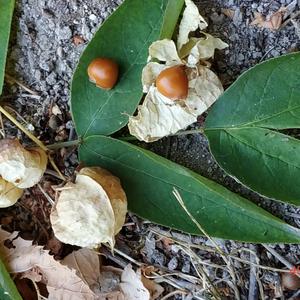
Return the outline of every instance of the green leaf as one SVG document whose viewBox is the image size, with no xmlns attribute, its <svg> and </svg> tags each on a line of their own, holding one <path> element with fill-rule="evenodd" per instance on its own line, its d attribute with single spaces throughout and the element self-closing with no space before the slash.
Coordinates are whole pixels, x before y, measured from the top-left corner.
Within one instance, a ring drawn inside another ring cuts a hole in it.
<svg viewBox="0 0 300 300">
<path fill-rule="evenodd" d="M 187 208 L 206 231 L 212 236 L 227 239 L 231 239 L 250 242 L 300 242 L 300 231 L 286 224 L 249 201 L 231 192 L 225 188 L 187 169 L 157 155 L 125 142 L 102 136 L 93 136 L 84 140 L 79 150 L 81 161 L 89 166 L 99 165 L 107 169 L 120 178 L 127 195 L 129 204 L 129 209 L 140 216 L 156 223 L 194 234 L 202 234 L 187 215 L 172 194 L 173 188 L 177 189 L 182 197 Z"/>
<path fill-rule="evenodd" d="M 162 28 L 160 36 L 160 39 L 171 39 L 174 33 L 179 17 L 183 7 L 185 1 L 183 0 L 170 0 L 167 5 Z"/>
<path fill-rule="evenodd" d="M 109 135 L 126 125 L 128 121 L 128 115 L 132 115 L 141 99 L 143 94 L 141 80 L 141 72 L 147 60 L 149 47 L 152 42 L 159 39 L 168 1 L 174 2 L 176 0 L 125 0 L 123 4 L 105 21 L 89 44 L 81 57 L 73 78 L 71 92 L 71 106 L 77 132 L 81 136 L 87 136 L 95 134 Z M 119 64 L 120 70 L 119 80 L 114 88 L 108 91 L 99 89 L 92 83 L 88 81 L 87 68 L 90 62 L 97 57 L 109 57 L 115 60 Z M 170 24 L 167 26 L 169 31 L 172 27 Z"/>
<path fill-rule="evenodd" d="M 281 129 L 300 128 L 300 52 L 265 61 L 244 73 L 218 100 L 208 115 L 205 132 L 209 140 L 212 153 L 222 168 L 250 188 L 266 196 L 298 205 L 300 204 L 300 188 L 297 183 L 300 175 L 300 141 L 275 131 Z"/>
<path fill-rule="evenodd" d="M 14 283 L 6 269 L 2 261 L 0 259 L 0 299 L 3 300 L 22 300 L 22 298 L 19 293 Z"/>
<path fill-rule="evenodd" d="M 5 71 L 6 61 L 7 50 L 8 46 L 10 31 L 12 17 L 13 13 L 14 5 L 14 0 L 0 0 L 0 21 L 1 19 L 0 26 L 0 95 L 2 92 L 3 84 Z"/>
</svg>

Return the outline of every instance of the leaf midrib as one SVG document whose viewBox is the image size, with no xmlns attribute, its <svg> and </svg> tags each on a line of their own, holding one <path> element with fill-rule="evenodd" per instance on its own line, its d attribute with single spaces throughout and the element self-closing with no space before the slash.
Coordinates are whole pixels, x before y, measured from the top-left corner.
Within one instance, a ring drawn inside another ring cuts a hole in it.
<svg viewBox="0 0 300 300">
<path fill-rule="evenodd" d="M 182 187 L 180 187 L 161 178 L 158 178 L 150 174 L 143 171 L 122 163 L 119 161 L 117 162 L 123 166 L 146 175 L 155 179 L 159 181 L 161 181 L 171 186 L 175 186 L 176 187 L 180 190 L 184 191 L 198 197 L 200 196 L 191 191 L 189 191 Z M 244 208 L 233 202 L 230 202 L 234 208 L 230 209 L 236 213 L 240 213 L 248 218 L 255 220 L 259 220 L 251 215 L 248 215 L 242 212 L 245 208 Z M 292 231 L 296 231 L 297 232 L 298 231 L 294 229 L 290 225 L 286 224 L 280 220 L 271 215 L 269 216 L 274 218 L 273 221 L 276 222 L 276 226 L 280 231 L 285 232 L 287 232 L 286 231 L 282 229 L 280 225 L 287 227 L 286 229 L 289 229 L 292 233 Z M 109 157 L 102 155 L 90 148 L 83 144 L 84 147 L 89 151 L 100 157 L 102 156 L 103 157 L 108 160 L 116 162 L 115 161 L 115 160 Z M 226 198 L 225 197 L 224 195 L 212 189 L 206 185 L 204 186 L 211 192 L 216 194 L 222 198 L 229 200 L 230 201 L 230 199 Z M 148 158 L 158 164 L 169 169 L 170 170 L 171 169 L 167 166 L 155 160 L 146 154 Z M 269 226 L 270 223 L 266 221 L 259 218 L 260 222 Z M 193 180 L 196 180 L 196 178 L 191 177 L 181 173 L 176 173 L 189 178 Z M 211 199 L 206 199 L 207 201 L 220 205 L 220 203 Z M 140 150 L 136 149 L 134 149 L 140 152 L 144 155 L 145 155 L 145 153 Z M 223 203 L 222 207 L 225 207 L 225 209 L 229 209 Z M 263 215 L 263 217 L 269 217 L 264 215 Z M 234 207 L 236 208 L 235 210 Z"/>
</svg>

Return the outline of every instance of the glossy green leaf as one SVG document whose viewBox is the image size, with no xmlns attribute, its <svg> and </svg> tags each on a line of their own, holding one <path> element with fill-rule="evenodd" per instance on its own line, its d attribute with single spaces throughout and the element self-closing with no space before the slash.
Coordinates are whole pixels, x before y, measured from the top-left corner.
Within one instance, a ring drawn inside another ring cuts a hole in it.
<svg viewBox="0 0 300 300">
<path fill-rule="evenodd" d="M 183 0 L 170 0 L 167 5 L 160 36 L 160 39 L 171 39 L 175 30 L 181 12 L 185 1 Z"/>
<path fill-rule="evenodd" d="M 91 166 L 98 165 L 107 169 L 120 178 L 127 195 L 130 210 L 142 217 L 157 223 L 173 228 L 194 234 L 202 234 L 197 227 L 186 214 L 173 195 L 172 192 L 175 187 L 181 195 L 187 208 L 206 231 L 212 236 L 221 238 L 252 242 L 300 242 L 300 231 L 286 224 L 249 201 L 233 193 L 221 186 L 185 168 L 155 154 L 125 142 L 102 136 L 93 136 L 86 139 L 80 147 L 80 158 L 83 163 Z"/>
<path fill-rule="evenodd" d="M 125 0 L 121 6 L 105 21 L 89 44 L 81 57 L 73 78 L 71 92 L 71 106 L 77 132 L 81 136 L 87 136 L 95 134 L 99 134 L 108 135 L 118 130 L 127 124 L 128 120 L 128 116 L 133 114 L 142 97 L 141 71 L 146 63 L 148 55 L 148 49 L 151 43 L 159 38 L 164 20 L 165 20 L 164 30 L 169 34 L 175 25 L 174 16 L 178 18 L 179 13 L 176 13 L 179 7 L 175 0 Z M 115 60 L 119 64 L 120 70 L 120 75 L 116 86 L 111 90 L 101 90 L 88 80 L 87 69 L 90 62 L 97 57 L 109 57 Z M 166 22 L 165 15 L 167 7 L 170 12 L 170 3 L 176 4 L 172 17 Z"/>
<path fill-rule="evenodd" d="M 2 92 L 3 84 L 5 71 L 6 61 L 7 50 L 8 46 L 10 31 L 12 17 L 13 13 L 14 5 L 15 0 L 0 0 L 0 95 Z"/>
<path fill-rule="evenodd" d="M 300 176 L 300 141 L 275 131 L 281 129 L 300 128 L 300 53 L 294 53 L 261 63 L 243 74 L 218 100 L 208 115 L 205 132 L 209 140 L 212 153 L 222 168 L 250 188 L 268 197 L 300 205 L 300 189 L 297 181 Z"/>
<path fill-rule="evenodd" d="M 22 300 L 22 298 L 19 293 L 14 283 L 6 269 L 2 261 L 0 259 L 0 299 L 3 300 Z"/>
</svg>

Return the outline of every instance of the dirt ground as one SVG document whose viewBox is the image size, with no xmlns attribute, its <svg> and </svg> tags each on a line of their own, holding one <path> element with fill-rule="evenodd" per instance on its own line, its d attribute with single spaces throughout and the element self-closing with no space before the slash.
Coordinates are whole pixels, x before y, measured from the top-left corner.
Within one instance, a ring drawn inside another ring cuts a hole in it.
<svg viewBox="0 0 300 300">
<path fill-rule="evenodd" d="M 8 78 L 5 87 L 4 99 L 6 107 L 38 137 L 46 144 L 76 139 L 76 135 L 69 111 L 69 90 L 72 74 L 80 55 L 98 27 L 120 4 L 122 0 L 17 0 L 8 60 L 8 74 L 13 78 Z M 123 266 L 128 263 L 128 257 L 137 262 L 153 265 L 164 274 L 169 274 L 170 282 L 160 279 L 165 290 L 164 295 L 171 293 L 169 299 L 212 299 L 208 286 L 212 285 L 216 287 L 223 298 L 230 299 L 260 299 L 264 295 L 265 299 L 296 299 L 300 292 L 294 291 L 283 291 L 279 272 L 272 268 L 287 269 L 287 264 L 283 259 L 296 266 L 300 261 L 300 247 L 296 245 L 258 245 L 216 240 L 225 253 L 235 253 L 240 260 L 230 260 L 230 266 L 226 265 L 217 252 L 213 243 L 205 238 L 193 237 L 169 230 L 141 220 L 129 213 L 127 224 L 117 239 L 117 248 L 120 252 L 113 256 L 106 250 L 108 264 Z M 208 32 L 220 37 L 231 46 L 216 55 L 213 67 L 226 88 L 245 70 L 263 60 L 300 49 L 300 41 L 300 1 L 288 0 L 204 0 L 196 1 L 202 14 L 209 23 Z M 165 138 L 160 141 L 147 146 L 151 150 L 218 182 L 261 206 L 292 225 L 300 228 L 300 209 L 289 205 L 277 203 L 254 193 L 226 175 L 217 165 L 209 151 L 206 137 L 200 134 Z M 7 229 L 20 231 L 22 236 L 46 246 L 58 258 L 63 257 L 75 248 L 63 245 L 53 238 L 49 221 L 49 214 L 51 207 L 38 187 L 28 190 L 19 203 L 12 208 L 0 210 L 0 223 Z M 256 12 L 269 16 L 283 6 L 288 7 L 288 13 L 281 28 L 275 31 L 250 25 Z M 78 165 L 76 149 L 71 148 L 56 151 L 55 157 L 59 167 L 67 176 L 72 174 Z M 17 137 L 28 143 L 28 139 L 17 129 L 9 123 L 5 122 L 6 136 Z M 41 184 L 43 189 L 51 193 L 50 185 L 61 183 L 49 171 Z M 199 272 L 208 274 L 211 281 L 206 287 L 202 287 L 203 282 L 199 277 Z M 192 128 L 196 128 L 202 125 L 205 119 L 204 114 Z M 267 269 L 255 268 L 253 263 L 271 267 Z M 16 80 L 24 84 L 28 90 L 15 83 Z M 190 252 L 181 246 L 189 245 Z M 231 276 L 232 269 L 235 276 Z"/>
</svg>

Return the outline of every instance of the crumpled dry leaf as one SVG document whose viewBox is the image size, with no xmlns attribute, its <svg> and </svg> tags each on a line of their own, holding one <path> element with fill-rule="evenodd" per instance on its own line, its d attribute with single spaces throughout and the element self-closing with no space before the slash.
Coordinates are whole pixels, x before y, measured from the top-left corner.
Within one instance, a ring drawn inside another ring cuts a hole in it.
<svg viewBox="0 0 300 300">
<path fill-rule="evenodd" d="M 11 183 L 8 182 L 2 178 L 0 178 L 0 208 L 8 207 L 14 205 L 17 201 L 22 196 L 23 192 L 23 190 L 15 186 Z"/>
<path fill-rule="evenodd" d="M 180 52 L 181 47 L 186 44 L 189 40 L 189 34 L 199 28 L 201 30 L 205 29 L 208 25 L 204 19 L 200 14 L 198 9 L 194 2 L 190 0 L 185 0 L 186 8 L 185 8 L 181 22 L 179 26 L 179 32 L 177 42 L 177 47 Z"/>
<path fill-rule="evenodd" d="M 73 252 L 61 261 L 57 261 L 41 246 L 34 246 L 31 241 L 27 241 L 19 237 L 17 232 L 9 233 L 0 228 L 0 255 L 10 273 L 21 273 L 21 278 L 28 278 L 36 282 L 41 282 L 45 284 L 49 293 L 48 300 L 130 300 L 134 299 L 139 300 L 150 300 L 150 294 L 141 281 L 141 272 L 139 269 L 135 274 L 130 264 L 123 270 L 108 266 L 104 266 L 100 268 L 100 264 L 98 254 L 94 251 L 84 248 Z M 163 288 L 156 284 L 152 285 L 151 282 L 147 282 L 154 300 L 157 294 Z M 11 241 L 14 247 L 8 249 L 3 243 L 8 239 Z"/>
<path fill-rule="evenodd" d="M 98 299 L 81 277 L 77 275 L 75 269 L 71 269 L 57 261 L 50 255 L 48 251 L 44 250 L 42 246 L 33 246 L 31 241 L 27 241 L 19 237 L 16 238 L 18 234 L 16 232 L 12 234 L 0 229 L 1 242 L 0 247 L 1 258 L 3 259 L 6 266 L 11 273 L 23 273 L 22 277 L 37 281 L 41 281 L 47 285 L 47 289 L 49 293 L 48 299 L 51 300 L 93 300 Z M 5 247 L 3 243 L 5 239 L 13 240 L 14 249 Z M 82 249 L 85 253 L 89 249 Z M 98 272 L 95 268 L 93 272 Z"/>
<path fill-rule="evenodd" d="M 52 226 L 56 237 L 63 242 L 82 247 L 94 248 L 98 246 L 102 243 L 109 243 L 113 249 L 114 243 L 114 237 L 120 230 L 124 223 L 127 210 L 127 201 L 126 196 L 121 186 L 119 179 L 115 177 L 106 170 L 99 168 L 84 168 L 76 177 L 75 184 L 71 183 L 67 183 L 61 192 L 50 215 Z"/>
<path fill-rule="evenodd" d="M 159 299 L 159 298 L 164 291 L 164 288 L 153 280 L 151 280 L 142 275 L 141 278 L 141 280 L 145 288 L 149 291 L 150 295 L 150 299 L 153 300 Z"/>
<path fill-rule="evenodd" d="M 141 280 L 141 272 L 139 269 L 136 274 L 132 269 L 132 265 L 127 265 L 124 270 L 121 276 L 121 280 L 120 287 L 124 295 L 126 300 L 136 299 L 141 300 L 148 300 L 150 299 L 150 295 L 149 291 L 145 288 Z"/>
<path fill-rule="evenodd" d="M 254 20 L 249 24 L 252 25 L 256 25 L 256 26 L 268 29 L 274 30 L 278 30 L 282 24 L 284 13 L 285 15 L 286 9 L 285 7 L 281 7 L 280 9 L 267 18 L 264 17 L 261 13 L 257 12 L 254 13 Z"/>
<path fill-rule="evenodd" d="M 23 147 L 18 140 L 6 139 L 2 139 L 0 142 L 0 175 L 2 178 L 20 188 L 27 188 L 31 187 L 39 182 L 44 173 L 46 169 L 47 163 L 47 155 L 42 149 L 38 148 L 31 149 L 27 150 L 23 148 Z"/>
</svg>

